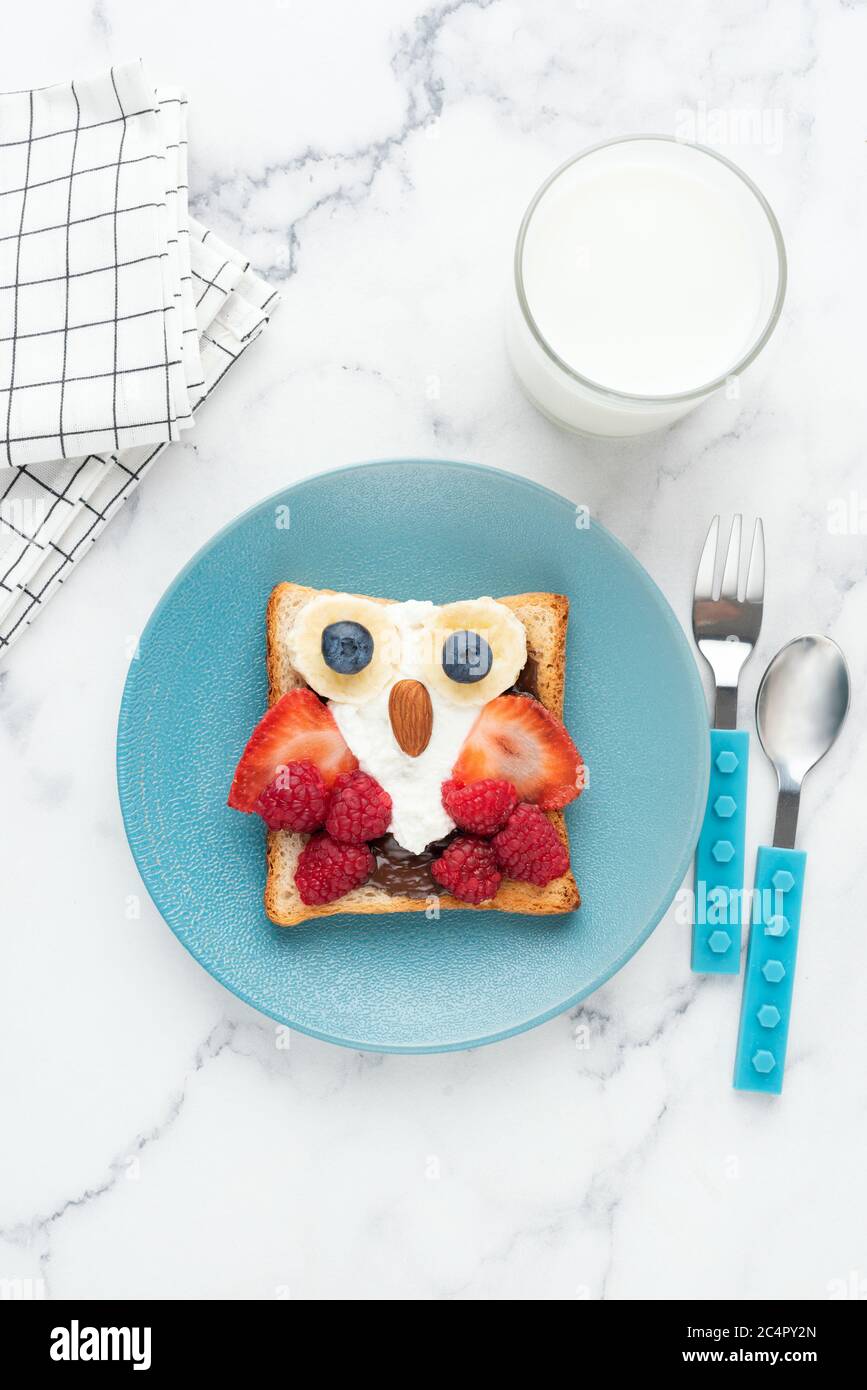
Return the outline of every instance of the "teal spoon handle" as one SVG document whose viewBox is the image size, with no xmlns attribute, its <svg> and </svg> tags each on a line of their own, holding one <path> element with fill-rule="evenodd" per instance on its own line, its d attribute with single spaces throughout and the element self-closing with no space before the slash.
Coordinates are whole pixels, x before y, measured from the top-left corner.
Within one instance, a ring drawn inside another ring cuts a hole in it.
<svg viewBox="0 0 867 1390">
<path fill-rule="evenodd" d="M 742 903 L 744 874 L 744 853 L 749 752 L 748 731 L 711 729 L 711 770 L 707 804 L 696 853 L 695 882 L 695 906 L 691 962 L 692 970 L 701 973 L 738 974 L 740 967 Z"/>
<path fill-rule="evenodd" d="M 778 1094 L 782 1091 L 788 1033 L 790 1020 L 806 862 L 806 854 L 802 851 L 763 847 L 758 851 L 752 919 L 743 991 L 739 1032 L 733 1084 L 736 1089 Z"/>
</svg>

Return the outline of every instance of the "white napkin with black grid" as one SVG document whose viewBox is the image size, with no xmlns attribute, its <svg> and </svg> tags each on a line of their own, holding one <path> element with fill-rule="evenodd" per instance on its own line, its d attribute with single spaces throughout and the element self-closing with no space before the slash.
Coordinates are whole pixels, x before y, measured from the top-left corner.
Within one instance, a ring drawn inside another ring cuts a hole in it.
<svg viewBox="0 0 867 1390">
<path fill-rule="evenodd" d="M 193 414 L 266 324 L 278 295 L 251 271 L 245 259 L 189 216 L 187 201 L 186 97 L 179 91 L 153 91 L 139 62 L 113 68 L 99 78 L 28 92 L 0 95 L 0 654 L 25 629 L 168 443 L 193 423 Z"/>
</svg>

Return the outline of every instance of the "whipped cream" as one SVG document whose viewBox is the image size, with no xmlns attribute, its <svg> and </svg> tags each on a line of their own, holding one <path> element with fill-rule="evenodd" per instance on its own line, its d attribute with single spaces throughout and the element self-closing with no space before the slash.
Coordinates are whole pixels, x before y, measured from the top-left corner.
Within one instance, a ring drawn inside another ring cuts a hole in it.
<svg viewBox="0 0 867 1390">
<path fill-rule="evenodd" d="M 448 834 L 455 826 L 442 805 L 441 786 L 449 777 L 464 742 L 480 711 L 478 707 L 450 703 L 428 686 L 433 712 L 431 740 L 420 756 L 412 757 L 400 750 L 392 732 L 388 708 L 390 689 L 401 679 L 422 679 L 423 664 L 422 622 L 437 610 L 433 602 L 412 600 L 387 606 L 401 636 L 401 668 L 383 691 L 361 705 L 329 702 L 329 707 L 344 738 L 363 771 L 374 777 L 392 798 L 393 811 L 390 833 L 409 853 L 421 853 L 429 843 Z"/>
</svg>

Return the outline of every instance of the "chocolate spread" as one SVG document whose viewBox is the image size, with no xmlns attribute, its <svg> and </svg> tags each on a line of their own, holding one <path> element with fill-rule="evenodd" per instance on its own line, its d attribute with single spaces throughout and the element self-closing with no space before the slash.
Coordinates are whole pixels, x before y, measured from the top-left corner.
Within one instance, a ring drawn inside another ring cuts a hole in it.
<svg viewBox="0 0 867 1390">
<path fill-rule="evenodd" d="M 370 847 L 376 859 L 376 867 L 368 882 L 376 885 L 391 895 L 403 895 L 414 898 L 423 898 L 441 891 L 430 871 L 431 862 L 440 856 L 454 835 L 450 835 L 431 843 L 420 853 L 414 854 L 402 847 L 390 834 L 371 842 Z"/>
<path fill-rule="evenodd" d="M 513 688 L 514 693 L 528 694 L 538 699 L 538 663 L 534 657 L 528 656 L 526 662 L 519 675 Z"/>
</svg>

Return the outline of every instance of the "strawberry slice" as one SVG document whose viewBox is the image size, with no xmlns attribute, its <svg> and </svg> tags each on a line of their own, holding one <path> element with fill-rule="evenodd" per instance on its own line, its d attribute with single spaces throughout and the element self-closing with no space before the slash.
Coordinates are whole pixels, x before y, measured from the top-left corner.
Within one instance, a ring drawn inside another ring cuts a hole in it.
<svg viewBox="0 0 867 1390">
<path fill-rule="evenodd" d="M 267 712 L 252 733 L 236 769 L 228 800 L 229 807 L 245 812 L 254 812 L 259 794 L 274 780 L 278 767 L 291 762 L 306 761 L 316 765 L 328 789 L 340 774 L 356 770 L 359 764 L 345 742 L 329 709 L 310 689 L 296 689 L 282 696 Z"/>
<path fill-rule="evenodd" d="M 583 785 L 583 760 L 562 723 L 535 699 L 524 696 L 504 695 L 492 700 L 485 706 L 468 734 L 452 772 L 453 777 L 467 784 L 487 778 L 507 780 L 514 785 L 520 801 L 532 803 L 545 810 L 561 808 L 579 795 Z"/>
</svg>

